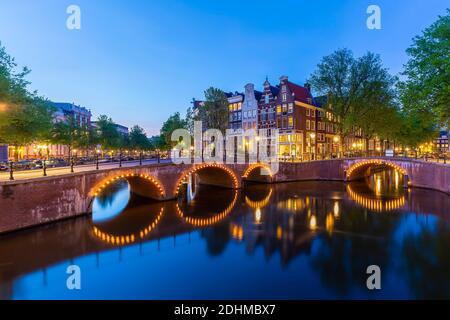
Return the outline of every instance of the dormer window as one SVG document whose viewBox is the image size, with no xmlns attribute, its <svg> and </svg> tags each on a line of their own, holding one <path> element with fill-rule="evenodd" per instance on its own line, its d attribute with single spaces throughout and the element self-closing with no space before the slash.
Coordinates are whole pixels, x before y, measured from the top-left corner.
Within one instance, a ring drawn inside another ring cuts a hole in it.
<svg viewBox="0 0 450 320">
<path fill-rule="evenodd" d="M 284 103 L 287 99 L 287 95 L 288 94 L 284 93 L 282 95 L 282 100 Z"/>
<path fill-rule="evenodd" d="M 265 96 L 265 103 L 268 104 L 269 103 L 269 99 L 270 99 L 268 94 L 266 95 Z"/>
</svg>

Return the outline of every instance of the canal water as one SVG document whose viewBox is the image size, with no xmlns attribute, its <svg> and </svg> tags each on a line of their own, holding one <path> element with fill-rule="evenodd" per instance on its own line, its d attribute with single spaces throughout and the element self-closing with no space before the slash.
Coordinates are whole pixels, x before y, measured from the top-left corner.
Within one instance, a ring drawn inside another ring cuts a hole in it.
<svg viewBox="0 0 450 320">
<path fill-rule="evenodd" d="M 133 195 L 127 181 L 120 181 L 108 187 L 94 202 L 92 216 L 83 217 L 0 237 L 0 298 L 11 299 L 397 299 L 450 298 L 450 197 L 443 193 L 420 189 L 403 190 L 402 176 L 394 171 L 380 171 L 365 180 L 346 184 L 339 182 L 298 182 L 269 185 L 249 185 L 239 191 L 202 186 L 185 186 L 184 196 L 177 201 L 158 203 Z M 381 290 L 367 289 L 367 267 L 377 265 L 381 272 Z M 67 282 L 73 283 L 67 268 L 74 265 L 79 266 L 81 290 L 68 290 Z"/>
</svg>

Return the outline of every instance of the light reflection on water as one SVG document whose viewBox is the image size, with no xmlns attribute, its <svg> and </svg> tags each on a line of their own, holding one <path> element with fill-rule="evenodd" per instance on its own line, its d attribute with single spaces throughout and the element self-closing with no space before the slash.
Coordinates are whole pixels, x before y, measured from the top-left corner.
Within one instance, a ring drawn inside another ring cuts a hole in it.
<svg viewBox="0 0 450 320">
<path fill-rule="evenodd" d="M 404 190 L 401 178 L 391 171 L 376 173 L 365 181 L 358 181 L 347 185 L 339 182 L 300 182 L 270 185 L 254 185 L 238 191 L 199 186 L 190 189 L 186 198 L 162 203 L 149 201 L 132 194 L 127 201 L 126 209 L 106 220 L 83 218 L 8 237 L 0 242 L 10 254 L 0 260 L 15 261 L 14 267 L 0 267 L 2 282 L 1 293 L 4 298 L 81 298 L 85 299 L 106 298 L 192 299 L 213 298 L 329 299 L 342 298 L 450 298 L 450 259 L 447 253 L 450 245 L 450 198 L 442 193 L 418 189 Z M 77 292 L 67 290 L 65 268 L 74 263 L 81 266 L 83 290 Z M 382 291 L 371 292 L 366 289 L 366 267 L 372 264 L 380 265 L 382 272 Z M 103 208 L 111 207 L 116 200 L 114 195 Z M 117 193 L 118 198 L 125 189 L 123 184 Z"/>
</svg>

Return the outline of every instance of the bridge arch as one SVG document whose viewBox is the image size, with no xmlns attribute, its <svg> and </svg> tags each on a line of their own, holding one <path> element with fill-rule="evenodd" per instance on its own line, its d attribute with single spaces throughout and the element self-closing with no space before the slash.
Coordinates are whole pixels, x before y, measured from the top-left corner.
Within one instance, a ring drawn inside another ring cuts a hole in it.
<svg viewBox="0 0 450 320">
<path fill-rule="evenodd" d="M 194 226 L 199 227 L 204 227 L 213 225 L 225 219 L 231 212 L 235 206 L 238 198 L 238 192 L 236 189 L 234 192 L 233 199 L 229 205 L 222 211 L 210 217 L 191 217 L 184 214 L 177 201 L 176 205 L 176 209 L 178 216 L 186 222 Z"/>
<path fill-rule="evenodd" d="M 131 192 L 144 197 L 149 198 L 160 201 L 165 199 L 166 193 L 162 184 L 159 180 L 152 176 L 147 174 L 141 173 L 123 173 L 108 177 L 103 179 L 92 188 L 90 194 L 90 203 L 89 208 L 92 209 L 92 203 L 95 197 L 96 197 L 106 188 L 113 183 L 119 180 L 125 180 L 129 183 Z"/>
<path fill-rule="evenodd" d="M 365 177 L 369 175 L 371 168 L 375 168 L 377 167 L 384 166 L 396 170 L 401 173 L 404 177 L 405 183 L 407 183 L 408 177 L 408 171 L 404 168 L 396 163 L 392 161 L 383 159 L 365 159 L 367 160 L 358 161 L 349 166 L 345 173 L 346 180 L 349 181 L 360 179 Z"/>
<path fill-rule="evenodd" d="M 178 196 L 182 185 L 190 175 L 194 174 L 198 175 L 200 184 L 204 184 L 218 186 L 233 189 L 239 189 L 239 183 L 238 179 L 233 171 L 229 168 L 223 165 L 214 163 L 197 165 L 196 165 L 187 170 L 183 172 L 181 176 L 177 181 L 174 191 L 175 196 Z"/>
<path fill-rule="evenodd" d="M 261 182 L 269 183 L 272 182 L 273 176 L 273 174 L 270 166 L 266 164 L 261 163 L 257 163 L 255 164 L 251 164 L 244 172 L 242 176 L 242 177 L 244 181 Z"/>
<path fill-rule="evenodd" d="M 162 207 L 159 212 L 156 216 L 148 225 L 137 231 L 124 234 L 115 234 L 102 230 L 100 226 L 92 225 L 92 231 L 93 235 L 102 241 L 116 246 L 131 244 L 139 240 L 143 239 L 152 232 L 159 223 L 164 213 L 164 207 Z"/>
</svg>

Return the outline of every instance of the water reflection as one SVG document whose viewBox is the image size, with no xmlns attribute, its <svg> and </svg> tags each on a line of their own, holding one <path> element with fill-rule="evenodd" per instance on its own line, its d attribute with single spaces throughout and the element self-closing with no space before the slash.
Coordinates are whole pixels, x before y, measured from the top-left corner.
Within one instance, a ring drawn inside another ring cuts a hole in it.
<svg viewBox="0 0 450 320">
<path fill-rule="evenodd" d="M 92 217 L 94 222 L 102 222 L 110 220 L 119 215 L 126 207 L 130 199 L 130 187 L 129 183 L 125 180 L 119 180 L 105 187 L 95 198 L 93 202 L 93 209 Z"/>
<path fill-rule="evenodd" d="M 230 190 L 196 185 L 192 191 L 177 201 L 155 202 L 131 194 L 125 209 L 114 217 L 103 221 L 81 218 L 0 238 L 0 263 L 1 293 L 4 298 L 154 298 L 162 299 L 239 298 L 269 299 L 326 298 L 450 298 L 450 259 L 446 249 L 450 246 L 450 200 L 446 194 L 420 189 L 404 190 L 400 175 L 379 172 L 380 182 L 376 175 L 366 180 L 346 184 L 338 182 L 303 182 L 269 185 L 251 185 L 241 191 Z M 65 266 L 71 263 L 79 264 L 87 278 L 86 287 L 80 292 L 70 292 L 65 289 Z M 374 292 L 366 290 L 366 267 L 372 264 L 380 266 L 382 273 L 382 291 Z M 119 286 L 112 282 L 120 272 L 122 279 Z"/>
</svg>

